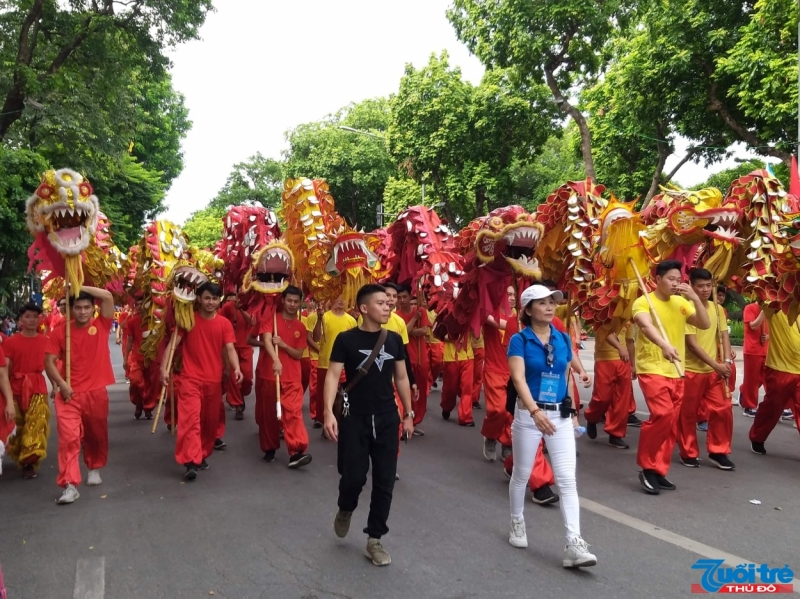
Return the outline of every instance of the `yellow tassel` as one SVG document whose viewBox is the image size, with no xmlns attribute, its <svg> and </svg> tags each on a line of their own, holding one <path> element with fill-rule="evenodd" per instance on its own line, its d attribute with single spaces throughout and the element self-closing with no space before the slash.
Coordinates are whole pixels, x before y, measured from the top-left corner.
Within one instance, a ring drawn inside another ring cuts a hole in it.
<svg viewBox="0 0 800 599">
<path fill-rule="evenodd" d="M 75 297 L 79 294 L 84 281 L 84 275 L 82 267 L 81 255 L 74 256 L 68 255 L 63 258 L 65 258 L 65 272 L 67 280 L 69 281 L 73 296 Z"/>
</svg>

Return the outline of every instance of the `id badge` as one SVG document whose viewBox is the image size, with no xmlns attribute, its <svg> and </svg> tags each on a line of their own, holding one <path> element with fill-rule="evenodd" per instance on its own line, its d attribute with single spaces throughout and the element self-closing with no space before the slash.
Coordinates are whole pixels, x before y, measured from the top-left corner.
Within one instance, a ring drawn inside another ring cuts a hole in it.
<svg viewBox="0 0 800 599">
<path fill-rule="evenodd" d="M 544 403 L 559 403 L 558 392 L 560 379 L 560 375 L 551 373 L 542 373 L 538 399 L 539 402 Z"/>
</svg>

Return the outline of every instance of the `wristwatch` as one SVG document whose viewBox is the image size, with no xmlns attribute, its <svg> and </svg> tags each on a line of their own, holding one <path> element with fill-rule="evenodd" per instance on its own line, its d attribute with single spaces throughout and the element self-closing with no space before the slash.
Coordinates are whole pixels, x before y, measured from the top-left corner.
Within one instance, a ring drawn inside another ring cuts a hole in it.
<svg viewBox="0 0 800 599">
<path fill-rule="evenodd" d="M 732 359 L 726 359 L 725 362 L 729 364 L 733 364 L 734 362 L 734 360 Z"/>
<path fill-rule="evenodd" d="M 411 418 L 412 420 L 415 416 L 413 409 L 405 414 L 404 419 L 407 418 Z"/>
</svg>

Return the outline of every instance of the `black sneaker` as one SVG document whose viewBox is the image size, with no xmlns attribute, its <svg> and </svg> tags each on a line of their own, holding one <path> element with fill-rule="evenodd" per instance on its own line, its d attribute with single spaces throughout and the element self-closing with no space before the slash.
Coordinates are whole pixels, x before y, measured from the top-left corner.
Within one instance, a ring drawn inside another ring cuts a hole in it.
<svg viewBox="0 0 800 599">
<path fill-rule="evenodd" d="M 503 469 L 504 477 L 505 475 L 506 479 L 511 480 L 512 476 L 512 471 L 505 467 Z"/>
<path fill-rule="evenodd" d="M 620 449 L 628 449 L 629 445 L 625 442 L 623 438 L 613 436 L 609 435 L 608 445 Z"/>
<path fill-rule="evenodd" d="M 586 432 L 587 436 L 591 439 L 596 439 L 597 435 L 597 424 L 595 423 L 591 423 L 587 422 L 586 427 Z"/>
<path fill-rule="evenodd" d="M 676 490 L 676 485 L 670 482 L 666 477 L 656 474 L 656 478 L 659 488 L 665 490 Z"/>
<path fill-rule="evenodd" d="M 751 449 L 753 453 L 760 455 L 766 455 L 766 452 L 767 454 L 764 444 L 765 443 L 751 442 Z"/>
<path fill-rule="evenodd" d="M 136 420 L 140 419 L 143 413 L 143 410 L 141 406 L 137 406 L 135 410 L 134 416 Z"/>
<path fill-rule="evenodd" d="M 227 447 L 227 443 L 226 443 L 221 439 L 216 439 L 214 443 L 214 449 L 217 450 L 223 450 Z"/>
<path fill-rule="evenodd" d="M 415 428 L 412 434 L 416 437 L 424 436 L 425 434 L 423 430 L 418 428 Z"/>
<path fill-rule="evenodd" d="M 318 429 L 322 428 L 323 426 L 323 424 L 321 422 L 315 421 L 313 423 L 313 428 Z"/>
<path fill-rule="evenodd" d="M 395 477 L 395 481 L 399 481 L 400 479 L 399 474 L 396 474 Z"/>
<path fill-rule="evenodd" d="M 709 454 L 709 460 L 714 464 L 720 469 L 725 470 L 735 470 L 735 465 L 730 460 L 727 455 L 723 454 Z"/>
<path fill-rule="evenodd" d="M 459 426 L 468 427 L 475 427 L 475 425 L 474 421 L 470 421 L 472 422 L 464 423 L 459 423 Z"/>
<path fill-rule="evenodd" d="M 481 410 L 482 408 L 481 404 L 478 402 L 473 402 L 472 407 L 473 409 L 477 410 Z"/>
<path fill-rule="evenodd" d="M 145 419 L 148 420 L 152 420 L 153 418 L 152 410 L 146 410 L 144 411 Z"/>
<path fill-rule="evenodd" d="M 196 479 L 198 474 L 197 467 L 195 464 L 188 464 L 186 467 L 186 471 L 184 476 L 186 480 L 192 481 Z"/>
<path fill-rule="evenodd" d="M 244 420 L 243 419 L 243 411 L 244 411 L 242 406 L 237 406 L 235 409 L 235 414 L 234 419 L 238 421 Z"/>
<path fill-rule="evenodd" d="M 308 454 L 296 453 L 290 457 L 289 463 L 289 467 L 294 469 L 299 468 L 308 464 L 312 462 L 312 456 Z M 264 458 L 266 461 L 266 453 Z M 273 454 L 273 460 L 274 458 L 274 451 Z"/>
<path fill-rule="evenodd" d="M 262 458 L 264 461 L 269 463 L 274 462 L 275 458 L 275 450 L 265 451 L 263 458 Z"/>
<path fill-rule="evenodd" d="M 635 415 L 637 414 L 630 414 L 628 417 L 627 422 L 627 426 L 636 427 L 641 427 L 642 425 L 642 421 Z"/>
<path fill-rule="evenodd" d="M 655 471 L 651 470 L 642 470 L 638 475 L 641 485 L 646 494 L 657 495 L 660 493 L 660 489 Z"/>
<path fill-rule="evenodd" d="M 743 414 L 745 417 L 754 418 L 756 417 L 756 409 L 746 408 L 743 410 Z"/>
<path fill-rule="evenodd" d="M 450 411 L 442 410 L 442 418 L 445 420 L 449 420 L 451 412 Z"/>
<path fill-rule="evenodd" d="M 437 382 L 433 382 L 431 386 L 431 389 L 438 389 L 438 385 Z"/>
<path fill-rule="evenodd" d="M 690 468 L 699 468 L 700 464 L 698 458 L 694 457 L 689 457 L 685 458 L 681 456 L 680 460 L 683 465 Z"/>
<path fill-rule="evenodd" d="M 557 503 L 559 500 L 559 496 L 553 492 L 549 485 L 546 485 L 532 491 L 531 501 L 539 505 L 545 505 Z"/>
<path fill-rule="evenodd" d="M 205 459 L 204 458 L 199 466 L 199 470 L 207 470 L 209 469 L 209 465 Z"/>
<path fill-rule="evenodd" d="M 279 438 L 280 440 L 284 440 L 284 429 L 280 429 L 279 432 Z"/>
</svg>

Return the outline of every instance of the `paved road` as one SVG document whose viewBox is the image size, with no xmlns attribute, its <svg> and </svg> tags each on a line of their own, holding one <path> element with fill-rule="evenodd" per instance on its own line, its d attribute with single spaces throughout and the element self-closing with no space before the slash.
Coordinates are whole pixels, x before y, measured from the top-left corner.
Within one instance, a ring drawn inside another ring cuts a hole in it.
<svg viewBox="0 0 800 599">
<path fill-rule="evenodd" d="M 466 429 L 442 420 L 433 408 L 423 426 L 427 434 L 403 446 L 387 544 L 394 560 L 390 568 L 376 569 L 363 556 L 367 499 L 355 514 L 350 537 L 340 541 L 332 533 L 337 481 L 334 446 L 312 434 L 313 463 L 304 471 L 287 470 L 285 449 L 274 464 L 262 463 L 251 410 L 243 422 L 228 421 L 228 449 L 211 457 L 210 467 L 195 483 L 185 484 L 172 456 L 173 439 L 163 427 L 151 436 L 148 423 L 134 421 L 124 381 L 111 388 L 110 459 L 101 487 L 81 488 L 81 498 L 71 506 L 55 506 L 56 434 L 51 435 L 51 453 L 35 481 L 22 481 L 11 467 L 0 479 L 0 557 L 11 599 L 112 598 L 307 598 L 483 598 L 532 596 L 612 598 L 685 597 L 701 575 L 689 568 L 699 557 L 725 557 L 733 566 L 744 560 L 800 569 L 796 548 L 800 521 L 800 438 L 791 426 L 782 422 L 767 443 L 769 455 L 763 458 L 749 452 L 746 436 L 751 421 L 735 409 L 734 473 L 708 468 L 686 469 L 675 459 L 670 477 L 680 488 L 653 498 L 640 492 L 634 449 L 622 451 L 605 446 L 602 432 L 596 441 L 580 439 L 579 479 L 584 536 L 598 556 L 600 565 L 587 571 L 565 571 L 559 566 L 563 547 L 560 510 L 527 504 L 528 550 L 512 549 L 507 543 L 508 516 L 507 485 L 499 464 L 483 461 L 479 429 Z M 635 448 L 639 430 L 631 429 L 627 438 Z M 119 372 L 119 355 L 114 347 L 115 368 Z M 646 409 L 637 388 L 639 408 Z M 430 405 L 439 404 L 436 391 Z"/>
</svg>

